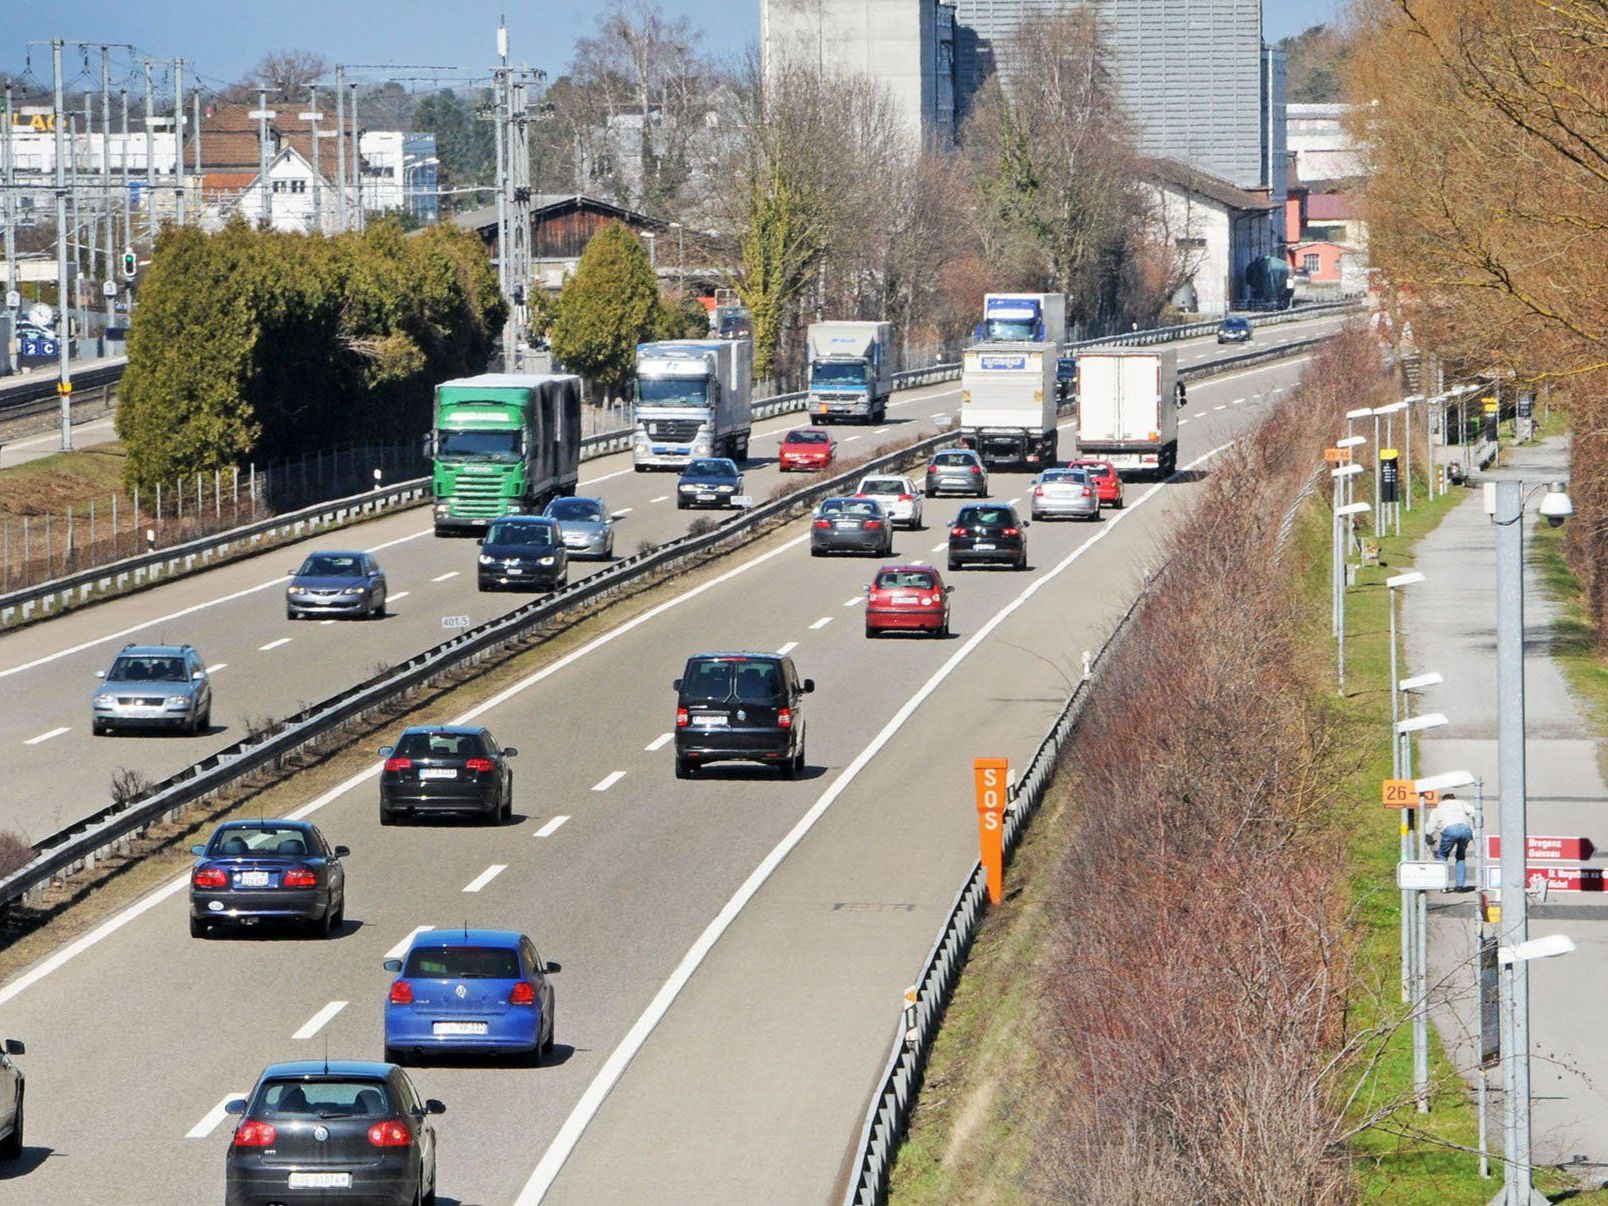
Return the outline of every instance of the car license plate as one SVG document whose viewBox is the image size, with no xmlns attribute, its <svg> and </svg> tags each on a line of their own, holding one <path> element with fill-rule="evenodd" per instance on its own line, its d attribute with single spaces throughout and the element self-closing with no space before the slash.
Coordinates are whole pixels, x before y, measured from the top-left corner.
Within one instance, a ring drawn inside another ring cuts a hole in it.
<svg viewBox="0 0 1608 1206">
<path fill-rule="evenodd" d="M 457 775 L 457 770 L 449 768 L 422 768 L 419 773 L 421 779 L 455 779 Z"/>
<path fill-rule="evenodd" d="M 858 530 L 861 526 L 860 522 L 856 520 L 846 520 L 839 523 L 839 527 L 844 530 Z"/>
<path fill-rule="evenodd" d="M 713 493 L 707 493 L 701 492 L 696 495 L 697 501 L 704 502 L 711 502 L 716 501 L 717 496 Z"/>
<path fill-rule="evenodd" d="M 894 598 L 895 605 L 916 605 L 918 601 L 917 597 L 907 596 L 903 596 Z"/>
<path fill-rule="evenodd" d="M 269 873 L 265 871 L 248 871 L 236 873 L 236 885 L 240 887 L 266 887 L 269 883 Z"/>
<path fill-rule="evenodd" d="M 993 542 L 983 542 L 979 541 L 974 544 L 974 549 L 981 551 L 990 551 L 995 550 L 996 546 Z"/>
<path fill-rule="evenodd" d="M 432 1026 L 433 1035 L 444 1036 L 454 1035 L 473 1036 L 483 1036 L 487 1034 L 488 1027 L 486 1022 L 461 1021 L 435 1021 Z"/>
<path fill-rule="evenodd" d="M 347 1172 L 291 1172 L 288 1176 L 288 1187 L 295 1189 L 342 1189 L 351 1187 L 351 1174 Z"/>
<path fill-rule="evenodd" d="M 702 726 L 717 727 L 729 725 L 729 716 L 722 714 L 701 714 L 694 717 L 697 724 Z"/>
</svg>

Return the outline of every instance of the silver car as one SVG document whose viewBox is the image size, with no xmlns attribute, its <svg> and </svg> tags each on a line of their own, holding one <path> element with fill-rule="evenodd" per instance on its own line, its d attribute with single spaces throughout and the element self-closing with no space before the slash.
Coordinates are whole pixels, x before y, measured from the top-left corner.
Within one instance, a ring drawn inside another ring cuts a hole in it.
<svg viewBox="0 0 1608 1206">
<path fill-rule="evenodd" d="M 387 584 L 384 572 L 372 556 L 362 551 L 320 551 L 311 553 L 292 575 L 286 594 L 286 616 L 290 621 L 313 615 L 332 617 L 382 617 L 386 614 Z"/>
<path fill-rule="evenodd" d="M 205 663 L 193 646 L 184 645 L 125 645 L 108 670 L 95 672 L 103 681 L 92 698 L 92 732 L 98 736 L 123 728 L 155 728 L 180 729 L 194 735 L 210 727 L 212 693 Z"/>
<path fill-rule="evenodd" d="M 888 511 L 893 524 L 915 530 L 920 530 L 922 526 L 922 500 L 913 481 L 906 476 L 868 476 L 860 481 L 856 491 L 858 495 L 876 498 Z"/>
<path fill-rule="evenodd" d="M 571 557 L 587 557 L 611 560 L 614 555 L 613 519 L 601 499 L 586 497 L 561 497 L 551 501 L 542 514 L 556 521 L 565 547 Z"/>
<path fill-rule="evenodd" d="M 989 492 L 988 473 L 978 453 L 969 449 L 946 449 L 935 454 L 927 467 L 925 475 L 925 495 L 930 498 L 946 493 L 958 493 L 980 498 L 987 497 Z"/>
<path fill-rule="evenodd" d="M 869 553 L 886 557 L 892 553 L 892 524 L 887 513 L 879 502 L 870 498 L 847 497 L 824 499 L 813 518 L 811 532 L 811 556 L 819 556 L 828 552 L 843 551 Z"/>
<path fill-rule="evenodd" d="M 1031 515 L 1033 519 L 1056 518 L 1077 518 L 1097 521 L 1100 517 L 1098 488 L 1084 469 L 1061 468 L 1046 470 L 1033 482 L 1031 494 Z"/>
</svg>

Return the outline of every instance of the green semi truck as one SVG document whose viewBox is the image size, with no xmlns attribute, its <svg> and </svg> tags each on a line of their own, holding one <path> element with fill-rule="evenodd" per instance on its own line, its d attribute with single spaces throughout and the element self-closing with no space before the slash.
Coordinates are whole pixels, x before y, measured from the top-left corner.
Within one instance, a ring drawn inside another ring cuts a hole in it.
<svg viewBox="0 0 1608 1206">
<path fill-rule="evenodd" d="M 435 390 L 435 424 L 431 436 L 435 533 L 439 536 L 457 532 L 483 530 L 492 520 L 507 515 L 539 513 L 553 496 L 573 494 L 577 483 L 581 436 L 581 380 L 573 375 L 485 374 L 441 383 Z"/>
</svg>

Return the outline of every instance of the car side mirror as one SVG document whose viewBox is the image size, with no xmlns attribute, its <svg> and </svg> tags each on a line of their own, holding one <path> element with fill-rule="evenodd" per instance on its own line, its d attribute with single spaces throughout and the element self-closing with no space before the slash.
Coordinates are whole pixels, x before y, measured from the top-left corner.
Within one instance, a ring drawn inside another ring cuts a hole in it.
<svg viewBox="0 0 1608 1206">
<path fill-rule="evenodd" d="M 948 595 L 953 594 L 956 588 L 953 586 L 945 586 L 945 594 Z"/>
<path fill-rule="evenodd" d="M 683 679 L 677 678 L 672 681 L 672 689 L 678 692 L 682 689 Z"/>
<path fill-rule="evenodd" d="M 201 681 L 204 676 L 204 671 L 193 671 L 191 675 L 192 681 Z"/>
<path fill-rule="evenodd" d="M 803 691 L 806 693 L 813 693 L 815 690 L 815 682 L 812 677 L 803 679 Z"/>
<path fill-rule="evenodd" d="M 351 852 L 349 847 L 345 845 L 338 845 L 334 847 L 333 853 L 336 858 L 341 858 L 348 857 Z"/>
<path fill-rule="evenodd" d="M 477 546 L 483 546 L 485 542 L 484 536 L 478 537 L 475 542 Z"/>
<path fill-rule="evenodd" d="M 517 747 L 510 747 L 512 746 L 504 748 L 501 752 L 503 757 L 508 758 L 512 758 L 518 755 L 519 752 Z"/>
<path fill-rule="evenodd" d="M 543 964 L 542 970 L 544 974 L 555 974 L 562 971 L 562 965 L 555 961 L 548 961 Z"/>
<path fill-rule="evenodd" d="M 443 1115 L 446 1111 L 446 1107 L 444 1103 L 438 1099 L 431 1098 L 426 1100 L 425 1105 L 425 1112 L 429 1115 Z"/>
<path fill-rule="evenodd" d="M 394 973 L 399 973 L 402 969 L 402 960 L 399 958 L 387 958 L 382 963 L 383 970 Z"/>
<path fill-rule="evenodd" d="M 243 1098 L 234 1098 L 224 1104 L 224 1112 L 229 1115 L 244 1115 L 247 1107 L 247 1101 Z"/>
<path fill-rule="evenodd" d="M 190 848 L 190 853 L 197 856 L 204 856 L 206 848 L 204 844 L 199 845 L 192 845 Z"/>
<path fill-rule="evenodd" d="M 384 745 L 378 748 L 378 755 L 382 757 L 390 757 L 394 751 L 394 747 L 390 745 Z"/>
<path fill-rule="evenodd" d="M 4 1042 L 4 1050 L 7 1055 L 13 1055 L 20 1056 L 26 1053 L 25 1045 L 22 1041 L 14 1039 L 6 1039 Z"/>
</svg>

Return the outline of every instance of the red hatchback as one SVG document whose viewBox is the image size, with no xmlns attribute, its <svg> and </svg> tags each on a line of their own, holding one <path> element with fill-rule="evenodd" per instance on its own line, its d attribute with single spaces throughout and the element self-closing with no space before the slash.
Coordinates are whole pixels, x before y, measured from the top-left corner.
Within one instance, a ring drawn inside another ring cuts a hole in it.
<svg viewBox="0 0 1608 1206">
<path fill-rule="evenodd" d="M 939 637 L 949 636 L 949 598 L 952 588 L 945 586 L 938 571 L 931 566 L 920 564 L 882 566 L 867 590 L 865 620 L 867 637 L 874 637 L 889 631 L 925 631 Z"/>
<path fill-rule="evenodd" d="M 1124 507 L 1123 483 L 1115 466 L 1107 460 L 1087 458 L 1069 461 L 1066 468 L 1084 468 L 1096 488 L 1100 505 L 1120 509 Z"/>
<path fill-rule="evenodd" d="M 836 443 L 826 431 L 814 428 L 803 428 L 788 432 L 780 445 L 779 458 L 779 467 L 782 471 L 826 468 L 831 464 L 836 452 Z"/>
</svg>

